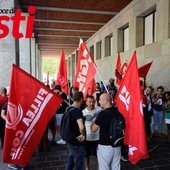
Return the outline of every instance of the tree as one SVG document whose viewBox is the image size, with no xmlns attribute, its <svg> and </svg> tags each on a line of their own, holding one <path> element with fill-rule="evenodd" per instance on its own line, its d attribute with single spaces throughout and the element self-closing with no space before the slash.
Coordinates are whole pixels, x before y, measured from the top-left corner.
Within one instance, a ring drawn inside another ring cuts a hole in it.
<svg viewBox="0 0 170 170">
<path fill-rule="evenodd" d="M 60 63 L 59 59 L 47 57 L 44 57 L 43 60 L 43 72 L 44 74 L 48 74 L 49 71 L 49 75 L 54 78 L 56 77 L 59 66 L 59 61 Z"/>
</svg>

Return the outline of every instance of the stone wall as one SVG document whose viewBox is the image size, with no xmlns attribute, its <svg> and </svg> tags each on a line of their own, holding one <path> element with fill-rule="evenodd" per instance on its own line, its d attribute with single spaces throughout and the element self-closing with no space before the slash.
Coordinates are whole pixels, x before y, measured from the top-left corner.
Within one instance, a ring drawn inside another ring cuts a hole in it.
<svg viewBox="0 0 170 170">
<path fill-rule="evenodd" d="M 94 44 L 94 60 L 97 66 L 99 72 L 104 82 L 107 84 L 110 77 L 114 77 L 114 71 L 116 63 L 117 57 L 117 53 L 120 52 L 121 60 L 122 63 L 127 60 L 129 62 L 135 49 L 137 52 L 138 65 L 140 66 L 149 62 L 153 60 L 152 66 L 147 76 L 146 81 L 147 85 L 151 85 L 155 88 L 160 85 L 164 86 L 166 90 L 170 90 L 170 81 L 169 77 L 170 69 L 170 11 L 170 0 L 134 0 L 117 15 L 105 25 L 97 32 L 93 36 L 87 40 L 86 44 L 89 49 Z M 153 43 L 147 45 L 143 45 L 143 17 L 154 10 L 156 10 L 156 41 Z M 120 46 L 122 42 L 121 34 L 119 29 L 126 25 L 130 26 L 129 27 L 129 51 L 122 52 Z M 113 54 L 110 56 L 105 56 L 105 37 L 111 34 L 113 35 L 113 43 L 112 48 Z M 102 41 L 102 50 L 101 59 L 96 60 L 96 45 L 98 41 Z M 98 75 L 96 75 L 96 81 L 101 81 Z M 69 79 L 74 79 L 73 77 Z"/>
<path fill-rule="evenodd" d="M 3 20 L 3 23 L 7 25 L 9 28 L 9 33 L 5 38 L 1 38 L 0 41 L 0 87 L 2 86 L 9 87 L 10 83 L 10 79 L 12 67 L 12 63 L 17 65 L 21 68 L 41 81 L 42 81 L 42 60 L 40 51 L 38 48 L 38 46 L 35 41 L 35 38 L 30 39 L 26 38 L 16 39 L 12 35 L 13 23 L 12 21 L 4 22 Z M 17 1 L 15 0 L 0 0 L 0 9 L 18 9 Z M 26 29 L 27 21 L 22 21 L 21 23 L 19 32 L 22 32 L 24 35 Z M 21 14 L 27 17 L 29 13 L 23 13 Z M 12 14 L 3 14 L 11 17 L 14 13 Z"/>
</svg>

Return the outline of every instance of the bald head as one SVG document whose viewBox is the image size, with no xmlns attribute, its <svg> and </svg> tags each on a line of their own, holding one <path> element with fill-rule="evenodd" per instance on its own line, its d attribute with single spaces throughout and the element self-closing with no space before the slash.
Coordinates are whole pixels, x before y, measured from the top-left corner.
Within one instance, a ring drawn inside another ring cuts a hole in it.
<svg viewBox="0 0 170 170">
<path fill-rule="evenodd" d="M 113 102 L 111 95 L 107 93 L 103 93 L 100 97 L 100 98 L 99 102 L 101 107 L 105 109 L 106 108 L 108 108 L 112 106 L 112 100 Z"/>
</svg>

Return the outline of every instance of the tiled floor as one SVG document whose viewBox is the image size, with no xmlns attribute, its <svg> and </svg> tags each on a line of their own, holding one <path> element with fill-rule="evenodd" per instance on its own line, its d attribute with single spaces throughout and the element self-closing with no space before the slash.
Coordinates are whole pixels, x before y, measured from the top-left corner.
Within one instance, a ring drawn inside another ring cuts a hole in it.
<svg viewBox="0 0 170 170">
<path fill-rule="evenodd" d="M 170 144 L 166 143 L 166 138 L 164 139 L 158 137 L 154 137 L 151 142 L 151 143 L 148 148 L 149 148 L 150 159 L 144 160 L 139 161 L 136 165 L 133 165 L 129 162 L 121 162 L 121 170 L 170 170 Z M 67 150 L 65 145 L 63 145 L 51 144 L 50 150 L 45 152 L 35 153 L 29 164 L 29 169 L 32 170 L 64 170 L 65 168 L 66 163 L 67 159 Z M 97 170 L 97 162 L 95 157 L 92 157 L 91 166 L 90 164 L 91 170 Z M 2 163 L 1 154 L 2 156 L 2 149 L 0 149 L 0 160 L 1 158 L 0 166 L 0 170 L 7 170 L 8 168 L 6 164 Z"/>
</svg>

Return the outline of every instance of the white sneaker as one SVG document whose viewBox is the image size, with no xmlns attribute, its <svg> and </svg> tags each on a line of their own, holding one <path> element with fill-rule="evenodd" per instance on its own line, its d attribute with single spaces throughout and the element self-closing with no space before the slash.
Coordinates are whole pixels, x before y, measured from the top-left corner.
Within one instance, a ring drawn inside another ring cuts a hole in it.
<svg viewBox="0 0 170 170">
<path fill-rule="evenodd" d="M 17 170 L 18 169 L 18 165 L 14 164 L 8 164 L 8 167 L 12 169 Z"/>
<path fill-rule="evenodd" d="M 121 156 L 121 160 L 125 162 L 129 161 L 127 160 L 129 159 L 123 156 Z"/>
<path fill-rule="evenodd" d="M 58 144 L 66 144 L 66 142 L 62 139 L 56 142 Z"/>
</svg>

